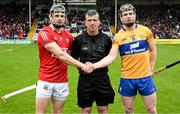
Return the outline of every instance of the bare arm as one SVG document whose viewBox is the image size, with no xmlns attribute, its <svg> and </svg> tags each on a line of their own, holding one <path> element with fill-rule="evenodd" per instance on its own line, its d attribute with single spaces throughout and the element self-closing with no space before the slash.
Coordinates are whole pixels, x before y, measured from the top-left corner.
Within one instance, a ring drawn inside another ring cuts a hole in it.
<svg viewBox="0 0 180 114">
<path fill-rule="evenodd" d="M 119 47 L 112 47 L 108 55 L 98 62 L 93 64 L 93 68 L 96 69 L 101 68 L 107 66 L 113 62 L 116 58 L 118 54 L 118 51 Z"/>
<path fill-rule="evenodd" d="M 148 43 L 150 54 L 150 66 L 152 71 L 154 72 L 154 68 L 156 60 L 157 52 L 156 45 L 155 41 L 150 41 L 152 40 L 148 41 Z"/>
<path fill-rule="evenodd" d="M 55 55 L 56 58 L 60 59 L 60 60 L 65 62 L 71 65 L 73 65 L 77 67 L 81 68 L 85 67 L 84 64 L 74 59 L 67 53 L 61 50 L 61 48 L 54 42 L 50 43 L 49 43 L 44 46 L 46 49 L 54 55 Z"/>
</svg>

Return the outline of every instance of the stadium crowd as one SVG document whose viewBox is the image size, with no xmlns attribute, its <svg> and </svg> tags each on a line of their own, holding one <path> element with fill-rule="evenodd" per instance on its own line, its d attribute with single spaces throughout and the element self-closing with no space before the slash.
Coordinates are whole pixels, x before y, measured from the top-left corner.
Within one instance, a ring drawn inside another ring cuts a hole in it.
<svg viewBox="0 0 180 114">
<path fill-rule="evenodd" d="M 84 14 L 85 14 L 87 10 L 83 10 L 82 9 L 78 10 L 72 10 L 68 11 L 68 15 L 66 23 L 66 28 L 70 30 L 69 31 L 75 35 L 75 36 L 80 33 L 81 33 L 85 30 L 84 21 Z M 42 27 L 47 26 L 49 23 L 48 12 L 44 13 L 41 14 L 41 15 L 38 23 L 36 32 L 38 33 Z M 109 32 L 111 31 L 110 29 L 110 25 L 109 21 L 111 21 L 106 18 L 106 17 L 101 15 L 100 17 L 104 17 L 102 18 L 102 22 L 99 28 L 101 29 L 105 32 Z"/>
<path fill-rule="evenodd" d="M 179 11 L 178 7 L 170 6 L 152 5 L 146 6 L 141 5 L 137 6 L 137 11 L 140 12 L 137 16 L 137 17 L 139 21 L 137 22 L 149 27 L 153 32 L 154 37 L 158 39 L 158 38 L 165 39 L 169 38 L 174 39 L 180 38 L 180 14 L 180 9 Z M 68 19 L 67 24 L 70 29 L 71 33 L 78 33 L 84 30 L 85 29 L 83 25 L 83 19 L 84 19 L 83 15 L 86 11 L 80 9 L 78 10 L 73 10 L 69 11 L 68 15 Z M 109 32 L 111 31 L 109 25 L 112 24 L 110 25 L 114 24 L 114 11 L 110 8 L 106 9 L 98 9 L 98 12 L 100 12 L 100 16 L 102 20 L 102 24 L 101 24 L 100 28 L 102 28 L 104 32 Z M 48 24 L 47 22 L 48 18 L 47 17 L 41 20 L 45 23 L 40 22 L 39 29 L 43 26 L 44 26 Z M 118 30 L 115 31 L 117 31 L 121 28 L 120 23 L 118 23 Z"/>
<path fill-rule="evenodd" d="M 175 39 L 180 38 L 180 11 L 178 6 L 153 5 L 138 5 L 136 10 L 140 12 L 137 16 L 138 20 L 140 20 L 136 23 L 140 23 L 150 28 L 153 32 L 154 37 L 163 39 L 168 38 L 173 38 Z M 26 38 L 29 31 L 28 12 L 28 5 L 15 5 L 9 4 L 11 5 L 0 5 L 0 39 L 22 39 Z M 67 19 L 66 26 L 70 31 L 70 32 L 75 34 L 75 36 L 79 33 L 83 32 L 85 30 L 84 23 L 84 18 L 83 14 L 89 9 L 81 8 L 77 8 L 76 10 L 68 8 L 68 15 Z M 110 25 L 114 25 L 114 14 L 113 7 L 111 8 L 100 8 L 97 10 L 100 14 L 100 17 L 102 21 L 102 23 L 100 27 L 103 31 L 109 34 L 111 34 L 111 32 Z M 40 15 L 38 24 L 36 32 L 38 33 L 41 28 L 48 25 L 49 23 L 48 12 L 42 12 Z M 118 25 L 120 25 L 120 21 L 118 21 Z M 117 29 L 118 29 L 122 26 L 118 26 Z"/>
<path fill-rule="evenodd" d="M 29 29 L 28 14 L 28 5 L 18 5 L 18 6 L 14 4 L 9 4 L 7 5 L 0 5 L 0 39 L 25 39 L 27 36 L 28 31 L 29 33 Z"/>
<path fill-rule="evenodd" d="M 144 6 L 139 6 L 137 10 L 138 10 L 139 13 L 140 11 L 140 15 L 138 15 L 139 20 L 141 21 L 138 21 L 146 26 L 148 26 L 152 30 L 155 37 L 156 38 L 163 38 L 161 39 L 168 38 L 180 38 L 180 11 L 176 6 L 172 7 L 162 6 L 160 4 L 159 8 L 158 6 L 148 6 L 150 7 Z"/>
</svg>

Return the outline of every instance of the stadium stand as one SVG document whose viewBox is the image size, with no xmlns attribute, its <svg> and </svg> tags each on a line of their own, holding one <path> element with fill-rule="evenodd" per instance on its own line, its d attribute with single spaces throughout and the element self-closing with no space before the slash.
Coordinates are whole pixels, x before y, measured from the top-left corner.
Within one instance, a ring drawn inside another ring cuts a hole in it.
<svg viewBox="0 0 180 114">
<path fill-rule="evenodd" d="M 138 15 L 138 19 L 140 23 L 142 23 L 147 26 L 151 28 L 155 37 L 155 38 L 168 39 L 176 39 L 180 38 L 180 9 L 179 11 L 178 6 L 173 6 L 151 5 L 147 6 L 149 7 L 145 6 L 139 6 L 137 10 L 142 15 Z M 143 9 L 145 10 L 140 10 Z"/>
<path fill-rule="evenodd" d="M 36 34 L 40 31 L 42 27 L 47 26 L 49 23 L 48 15 L 49 7 L 50 4 L 33 6 L 31 10 L 35 10 L 38 6 L 38 11 L 34 11 L 36 12 L 40 12 L 38 16 L 32 13 L 32 22 L 31 30 L 29 30 L 28 10 L 28 4 L 17 4 L 19 5 L 8 3 L 10 4 L 0 4 L 0 39 L 26 39 L 27 37 L 31 39 L 36 39 Z M 138 13 L 137 18 L 137 22 L 149 27 L 153 32 L 154 37 L 157 39 L 180 39 L 180 8 L 178 4 L 169 5 L 161 4 L 155 3 L 157 4 L 150 5 L 152 4 L 144 4 L 146 5 L 139 4 L 135 4 Z M 89 9 L 96 9 L 100 13 L 100 17 L 102 21 L 102 23 L 100 27 L 103 31 L 109 35 L 112 35 L 112 33 L 116 33 L 117 30 L 114 29 L 115 22 L 114 15 L 114 6 L 111 4 L 106 4 L 105 7 L 100 5 L 97 6 L 99 7 L 85 6 L 68 6 L 68 15 L 66 24 L 68 29 L 76 36 L 78 34 L 84 31 L 85 29 L 83 21 L 84 21 L 84 13 Z M 115 28 L 120 29 L 121 26 L 118 26 Z M 118 19 L 118 25 L 120 25 L 120 21 Z M 37 2 L 40 3 L 45 3 L 43 2 Z M 121 4 L 118 4 L 118 8 L 119 6 Z"/>
<path fill-rule="evenodd" d="M 7 4 L 5 5 L 0 5 L 0 38 L 3 39 L 25 39 L 27 36 L 27 34 L 29 30 L 28 23 L 29 25 L 28 18 L 28 5 L 18 5 L 18 6 L 14 4 Z"/>
<path fill-rule="evenodd" d="M 137 23 L 143 24 L 144 25 L 148 27 L 152 30 L 154 37 L 158 39 L 179 39 L 180 37 L 180 7 L 177 5 L 162 5 L 164 6 L 157 4 L 159 5 L 138 5 L 136 6 L 138 14 L 137 15 Z M 117 26 L 118 30 L 119 30 L 121 26 Z M 117 24 L 120 25 L 120 23 Z"/>
<path fill-rule="evenodd" d="M 88 9 L 81 8 L 74 10 L 69 8 L 68 15 L 66 23 L 66 28 L 69 29 L 70 32 L 75 36 L 76 36 L 81 33 L 85 30 L 84 21 L 84 17 L 85 13 L 87 10 Z M 36 33 L 38 33 L 43 27 L 48 25 L 49 23 L 48 13 L 47 11 L 49 10 L 42 10 L 45 12 L 41 12 L 39 21 L 37 25 Z M 110 22 L 109 24 L 110 20 L 107 21 L 106 16 L 105 14 L 101 15 L 99 16 L 103 18 L 101 18 L 102 22 L 101 26 L 98 28 L 102 29 L 103 32 L 109 35 L 111 35 Z M 37 39 L 35 36 L 35 40 Z"/>
</svg>

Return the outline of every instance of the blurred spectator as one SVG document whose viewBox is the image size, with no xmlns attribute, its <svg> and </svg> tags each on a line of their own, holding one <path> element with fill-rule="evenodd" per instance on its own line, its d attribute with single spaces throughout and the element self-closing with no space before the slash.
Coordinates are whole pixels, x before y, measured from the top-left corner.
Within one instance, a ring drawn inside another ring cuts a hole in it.
<svg viewBox="0 0 180 114">
<path fill-rule="evenodd" d="M 162 38 L 160 39 L 167 38 L 180 38 L 180 20 L 180 11 L 178 6 L 173 5 L 173 6 L 160 5 L 156 4 L 158 5 L 138 5 L 137 8 L 138 12 L 140 12 L 137 16 L 139 22 L 136 23 L 143 23 L 143 24 L 151 29 L 155 38 Z M 84 26 L 83 21 L 84 18 L 83 15 L 86 11 L 88 8 L 86 10 L 79 8 L 75 10 L 69 8 L 68 19 L 69 22 L 67 23 L 70 23 L 69 30 L 70 28 L 71 32 L 75 32 L 80 31 L 80 32 L 84 31 L 85 27 L 82 26 Z M 111 33 L 110 27 L 111 26 L 109 25 L 114 23 L 114 12 L 113 8 L 107 7 L 103 8 L 98 8 L 98 12 L 100 12 L 100 17 L 102 21 L 102 23 L 100 27 L 99 28 L 103 30 L 106 33 Z M 118 26 L 117 29 L 121 27 L 119 26 Z M 76 27 L 73 26 L 75 25 Z"/>
<path fill-rule="evenodd" d="M 26 38 L 29 31 L 28 13 L 28 5 L 19 5 L 11 4 L 1 5 L 0 3 L 0 26 L 1 34 L 1 38 L 6 39 L 13 39 L 20 38 L 18 39 Z"/>
</svg>

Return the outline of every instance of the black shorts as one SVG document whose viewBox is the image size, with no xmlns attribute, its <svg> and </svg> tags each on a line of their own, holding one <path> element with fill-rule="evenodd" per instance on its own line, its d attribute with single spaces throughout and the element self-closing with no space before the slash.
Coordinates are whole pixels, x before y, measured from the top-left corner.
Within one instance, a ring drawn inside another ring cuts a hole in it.
<svg viewBox="0 0 180 114">
<path fill-rule="evenodd" d="M 115 94 L 110 82 L 109 77 L 108 75 L 82 75 L 82 73 L 79 77 L 78 88 L 77 97 L 78 95 L 78 103 L 79 107 L 83 107 L 81 108 L 87 107 L 91 107 L 94 101 L 95 101 L 97 106 L 106 106 L 110 103 L 113 103 L 114 101 L 114 96 Z"/>
</svg>

